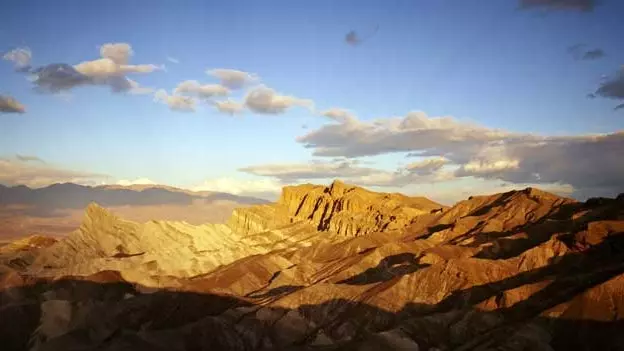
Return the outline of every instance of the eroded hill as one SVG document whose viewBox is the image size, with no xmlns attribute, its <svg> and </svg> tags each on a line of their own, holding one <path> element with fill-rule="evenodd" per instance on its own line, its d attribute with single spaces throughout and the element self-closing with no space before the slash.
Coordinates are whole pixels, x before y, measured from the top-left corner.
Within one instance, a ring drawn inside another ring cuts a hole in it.
<svg viewBox="0 0 624 351">
<path fill-rule="evenodd" d="M 121 220 L 94 205 L 88 209 L 82 228 L 58 243 L 35 238 L 3 249 L 1 284 L 0 337 L 4 345 L 33 350 L 263 350 L 270 349 L 311 350 L 624 350 L 624 195 L 614 199 L 592 199 L 583 203 L 530 188 L 491 196 L 474 197 L 447 208 L 425 200 L 394 194 L 378 194 L 337 182 L 328 187 L 310 185 L 285 188 L 279 202 L 235 211 L 227 225 L 190 226 L 181 223 L 153 222 L 142 225 Z"/>
</svg>

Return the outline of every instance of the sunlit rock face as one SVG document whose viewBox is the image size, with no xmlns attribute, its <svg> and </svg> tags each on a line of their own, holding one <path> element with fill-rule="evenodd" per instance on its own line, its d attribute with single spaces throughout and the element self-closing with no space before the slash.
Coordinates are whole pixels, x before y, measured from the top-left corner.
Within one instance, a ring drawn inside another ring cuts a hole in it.
<svg viewBox="0 0 624 351">
<path fill-rule="evenodd" d="M 0 248 L 0 340 L 12 350 L 311 350 L 624 350 L 624 195 L 614 199 L 591 199 L 583 203 L 530 188 L 464 200 L 448 208 L 420 198 L 374 192 L 336 182 L 328 187 L 311 185 L 286 187 L 277 203 L 237 209 L 226 225 L 207 224 L 196 226 L 181 222 L 153 221 L 141 224 L 123 220 L 94 204 L 88 207 L 81 228 L 58 242 L 35 236 Z"/>
</svg>

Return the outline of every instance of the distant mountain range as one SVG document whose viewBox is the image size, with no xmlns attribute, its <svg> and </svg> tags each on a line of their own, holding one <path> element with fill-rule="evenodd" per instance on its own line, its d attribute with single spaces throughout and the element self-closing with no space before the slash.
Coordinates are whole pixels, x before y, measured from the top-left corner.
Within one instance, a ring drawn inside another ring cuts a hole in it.
<svg viewBox="0 0 624 351">
<path fill-rule="evenodd" d="M 93 187 L 69 183 L 62 183 L 40 188 L 31 188 L 22 185 L 9 187 L 0 184 L 0 239 L 9 239 L 31 234 L 58 235 L 65 235 L 78 227 L 83 215 L 83 211 L 90 203 L 95 202 L 119 215 L 140 222 L 156 219 L 164 219 L 174 221 L 184 221 L 195 224 L 207 223 L 221 223 L 228 219 L 234 208 L 267 203 L 266 200 L 217 192 L 197 192 L 161 185 L 138 185 L 126 186 L 110 185 Z"/>
<path fill-rule="evenodd" d="M 37 214 L 44 214 L 48 211 L 59 209 L 84 209 L 89 203 L 94 202 L 106 207 L 115 206 L 142 206 L 165 205 L 189 205 L 195 200 L 203 200 L 211 202 L 218 201 L 231 201 L 246 205 L 267 203 L 268 201 L 257 198 L 233 195 L 228 193 L 214 192 L 194 192 L 173 187 L 158 185 L 137 185 L 127 186 L 109 185 L 92 187 L 70 183 L 59 183 L 41 188 L 31 188 L 23 185 L 8 187 L 0 184 L 0 205 L 24 205 L 33 206 Z"/>
</svg>

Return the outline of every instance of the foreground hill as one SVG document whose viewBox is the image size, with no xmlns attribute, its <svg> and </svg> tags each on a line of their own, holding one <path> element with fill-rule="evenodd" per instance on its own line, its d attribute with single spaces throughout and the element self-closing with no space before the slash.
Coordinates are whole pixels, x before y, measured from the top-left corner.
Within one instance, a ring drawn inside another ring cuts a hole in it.
<svg viewBox="0 0 624 351">
<path fill-rule="evenodd" d="M 95 202 L 129 219 L 143 222 L 154 218 L 184 221 L 197 224 L 208 222 L 215 223 L 224 223 L 234 208 L 268 202 L 264 200 L 224 193 L 208 192 L 196 192 L 160 185 L 142 185 L 120 186 L 112 185 L 92 187 L 69 183 L 63 183 L 35 189 L 24 186 L 7 187 L 0 184 L 0 239 L 20 237 L 32 234 L 57 235 L 64 235 L 78 228 L 84 208 L 91 202 Z"/>
<path fill-rule="evenodd" d="M 624 350 L 624 194 L 615 199 L 591 199 L 583 203 L 531 188 L 488 196 L 473 197 L 447 208 L 423 199 L 376 193 L 337 182 L 328 187 L 310 185 L 285 188 L 278 202 L 236 210 L 226 225 L 191 226 L 168 222 L 133 223 L 119 219 L 98 206 L 90 205 L 81 228 L 59 242 L 36 237 L 1 248 L 0 341 L 13 349 L 52 350 L 269 350 Z"/>
</svg>

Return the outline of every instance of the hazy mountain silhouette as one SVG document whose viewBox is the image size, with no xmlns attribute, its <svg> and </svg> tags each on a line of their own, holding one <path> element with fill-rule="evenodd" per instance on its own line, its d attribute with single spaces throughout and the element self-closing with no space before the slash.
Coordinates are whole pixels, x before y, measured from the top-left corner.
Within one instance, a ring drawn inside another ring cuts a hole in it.
<svg viewBox="0 0 624 351">
<path fill-rule="evenodd" d="M 207 192 L 195 193 L 175 188 L 155 185 L 143 186 L 137 190 L 131 187 L 113 187 L 103 186 L 95 187 L 80 185 L 72 183 L 59 183 L 41 188 L 32 188 L 22 185 L 11 187 L 0 185 L 0 205 L 23 205 L 30 206 L 26 213 L 30 215 L 39 216 L 49 215 L 60 209 L 83 209 L 92 201 L 106 207 L 117 206 L 185 205 L 189 205 L 195 200 L 216 201 L 223 200 L 232 201 L 246 205 L 267 203 L 268 201 L 256 198 L 217 192 L 211 193 Z"/>
</svg>

